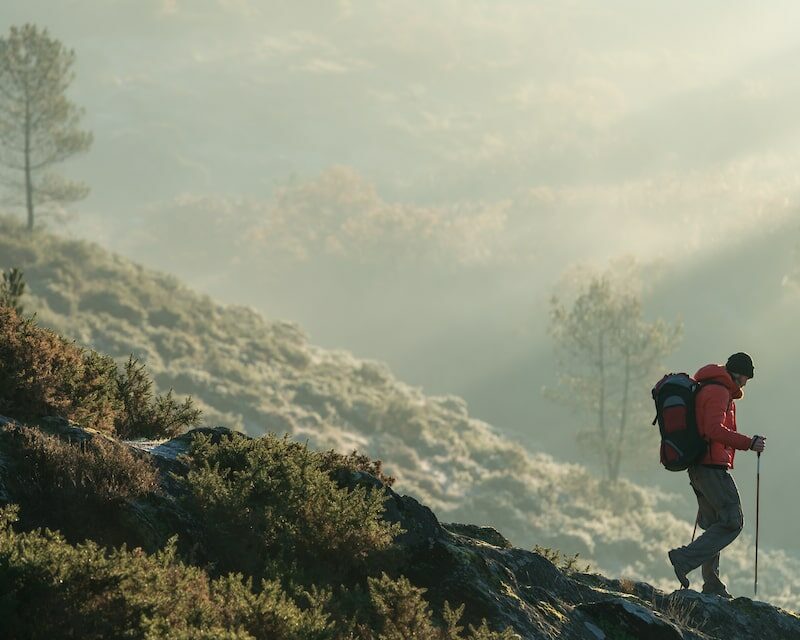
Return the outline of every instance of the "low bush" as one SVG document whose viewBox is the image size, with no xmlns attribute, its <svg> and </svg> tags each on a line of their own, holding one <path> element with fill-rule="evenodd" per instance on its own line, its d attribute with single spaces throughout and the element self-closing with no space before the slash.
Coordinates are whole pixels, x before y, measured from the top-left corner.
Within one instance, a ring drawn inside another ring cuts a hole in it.
<svg viewBox="0 0 800 640">
<path fill-rule="evenodd" d="M 15 533 L 11 526 L 16 516 L 15 508 L 0 509 L 0 614 L 5 638 L 33 640 L 70 637 L 83 639 L 130 638 L 134 639 L 321 640 L 333 637 L 327 617 L 322 611 L 324 596 L 308 596 L 303 607 L 276 583 L 265 583 L 256 594 L 250 582 L 234 574 L 213 581 L 202 569 L 185 565 L 177 559 L 174 543 L 154 555 L 123 548 L 107 552 L 92 542 L 71 546 L 56 532 Z"/>
<path fill-rule="evenodd" d="M 0 305 L 0 413 L 22 419 L 36 418 L 48 415 L 58 415 L 104 431 L 112 431 L 116 408 L 113 386 L 109 384 L 116 369 L 114 361 L 109 357 L 86 351 L 49 330 L 38 328 L 32 318 L 23 318 L 10 307 Z"/>
<path fill-rule="evenodd" d="M 368 578 L 369 604 L 365 612 L 369 623 L 356 625 L 356 636 L 363 640 L 406 640 L 410 638 L 417 640 L 459 640 L 463 638 L 470 640 L 512 640 L 519 637 L 510 630 L 502 632 L 492 632 L 484 621 L 478 629 L 470 625 L 468 637 L 462 635 L 463 628 L 458 624 L 464 610 L 463 605 L 455 610 L 445 601 L 442 615 L 444 626 L 434 624 L 432 611 L 423 596 L 425 590 L 414 586 L 409 580 L 403 577 L 393 579 L 383 573 L 381 577 Z"/>
<path fill-rule="evenodd" d="M 422 591 L 403 578 L 393 580 L 385 575 L 369 580 L 365 607 L 354 616 L 336 617 L 339 610 L 331 591 L 312 588 L 306 591 L 285 588 L 277 581 L 265 581 L 254 591 L 252 580 L 233 573 L 212 579 L 203 569 L 185 564 L 178 559 L 174 539 L 162 550 L 150 556 L 139 549 L 104 550 L 91 541 L 73 547 L 58 533 L 47 530 L 19 533 L 12 528 L 18 510 L 14 505 L 0 510 L 0 617 L 7 640 L 43 640 L 78 637 L 88 640 L 116 638 L 139 640 L 402 640 L 512 640 L 512 632 L 491 632 L 485 624 L 463 636 L 458 621 L 464 607 L 454 610 L 445 604 L 444 625 L 436 625 Z"/>
<path fill-rule="evenodd" d="M 8 482 L 14 486 L 14 495 L 39 502 L 67 504 L 74 509 L 80 505 L 91 504 L 98 505 L 119 503 L 143 496 L 155 490 L 158 484 L 158 472 L 148 460 L 137 458 L 128 447 L 99 436 L 80 442 L 68 442 L 35 428 L 5 425 L 0 430 L 0 437 L 14 464 L 8 475 Z"/>
<path fill-rule="evenodd" d="M 215 446 L 207 436 L 197 435 L 185 459 L 190 468 L 186 476 L 178 479 L 185 487 L 184 507 L 202 524 L 201 541 L 209 556 L 215 560 L 222 571 L 241 571 L 257 577 L 289 576 L 301 584 L 345 583 L 364 577 L 389 548 L 400 527 L 382 520 L 386 495 L 382 490 L 358 486 L 352 489 L 340 487 L 330 476 L 331 455 L 311 452 L 303 445 L 270 435 L 254 440 L 241 437 L 225 437 Z"/>
<path fill-rule="evenodd" d="M 9 498 L 21 506 L 21 525 L 27 530 L 43 526 L 60 530 L 67 539 L 74 542 L 90 539 L 109 547 L 129 542 L 153 550 L 159 548 L 173 532 L 168 521 L 155 526 L 140 514 L 160 502 L 157 471 L 149 460 L 137 456 L 127 447 L 98 435 L 88 440 L 70 442 L 58 436 L 49 435 L 37 428 L 4 426 L 0 431 L 0 450 L 5 460 L 3 482 Z"/>
<path fill-rule="evenodd" d="M 559 549 L 555 549 L 538 545 L 535 545 L 532 551 L 546 558 L 561 571 L 565 573 L 570 574 L 577 572 L 589 573 L 591 569 L 590 564 L 582 565 L 579 564 L 579 552 L 572 555 L 562 553 Z"/>
<path fill-rule="evenodd" d="M 116 394 L 122 406 L 115 422 L 115 431 L 120 438 L 145 437 L 172 437 L 182 432 L 186 427 L 197 424 L 201 414 L 200 410 L 196 409 L 191 398 L 186 398 L 181 404 L 174 399 L 172 390 L 163 395 L 156 395 L 153 390 L 153 382 L 146 372 L 143 364 L 131 356 L 116 377 Z"/>
<path fill-rule="evenodd" d="M 33 318 L 22 318 L 13 308 L 0 305 L 0 413 L 22 420 L 31 420 L 50 415 L 60 416 L 85 426 L 124 437 L 170 437 L 198 423 L 200 411 L 194 408 L 190 398 L 181 403 L 174 399 L 171 391 L 163 395 L 153 393 L 153 383 L 141 364 L 132 356 L 120 371 L 113 358 L 80 347 L 51 331 L 38 327 Z"/>
<path fill-rule="evenodd" d="M 21 298 L 25 289 L 25 285 L 22 271 L 16 268 L 12 268 L 6 271 L 0 271 L 0 305 L 12 307 L 20 315 L 23 311 L 23 306 L 21 302 Z"/>
<path fill-rule="evenodd" d="M 395 481 L 395 477 L 383 474 L 383 464 L 381 460 L 373 460 L 364 454 L 354 451 L 349 454 L 343 454 L 339 453 L 334 450 L 330 450 L 325 453 L 316 454 L 320 460 L 321 468 L 327 470 L 332 477 L 337 478 L 341 472 L 363 472 L 374 476 L 387 486 L 392 486 Z"/>
</svg>

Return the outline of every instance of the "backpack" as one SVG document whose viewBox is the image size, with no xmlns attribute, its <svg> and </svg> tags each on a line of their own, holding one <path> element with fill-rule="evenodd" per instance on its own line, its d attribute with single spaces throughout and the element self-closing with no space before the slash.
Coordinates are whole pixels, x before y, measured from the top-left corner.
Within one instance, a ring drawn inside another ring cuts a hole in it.
<svg viewBox="0 0 800 640">
<path fill-rule="evenodd" d="M 699 433 L 695 413 L 695 398 L 700 389 L 709 384 L 725 385 L 716 381 L 698 382 L 686 373 L 668 373 L 651 390 L 656 409 L 656 416 L 652 424 L 658 423 L 661 438 L 660 451 L 661 464 L 669 471 L 682 471 L 695 462 L 707 451 L 708 444 Z"/>
</svg>

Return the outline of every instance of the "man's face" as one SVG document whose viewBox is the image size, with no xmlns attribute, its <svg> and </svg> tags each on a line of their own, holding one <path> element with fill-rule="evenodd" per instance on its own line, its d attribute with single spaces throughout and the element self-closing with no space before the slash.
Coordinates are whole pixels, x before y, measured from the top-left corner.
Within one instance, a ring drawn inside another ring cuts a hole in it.
<svg viewBox="0 0 800 640">
<path fill-rule="evenodd" d="M 733 374 L 733 378 L 734 380 L 740 388 L 744 387 L 750 378 L 745 375 L 741 374 Z"/>
</svg>

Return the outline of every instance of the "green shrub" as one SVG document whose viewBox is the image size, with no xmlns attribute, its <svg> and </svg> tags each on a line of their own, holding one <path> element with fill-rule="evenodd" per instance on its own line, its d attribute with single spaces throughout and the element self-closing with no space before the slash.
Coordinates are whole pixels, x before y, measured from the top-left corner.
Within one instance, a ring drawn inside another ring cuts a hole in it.
<svg viewBox="0 0 800 640">
<path fill-rule="evenodd" d="M 153 391 L 153 382 L 144 369 L 144 365 L 131 355 L 128 360 L 116 377 L 116 391 L 122 407 L 115 422 L 115 431 L 120 438 L 175 436 L 188 427 L 197 424 L 201 414 L 200 410 L 194 408 L 192 399 L 188 398 L 182 403 L 178 403 L 173 397 L 171 389 L 167 394 L 156 396 Z"/>
<path fill-rule="evenodd" d="M 0 306 L 5 306 L 13 308 L 19 314 L 23 314 L 23 307 L 21 303 L 21 298 L 25 289 L 25 285 L 22 271 L 16 268 L 12 268 L 7 271 L 0 271 L 2 275 L 2 281 L 0 281 Z"/>
<path fill-rule="evenodd" d="M 71 546 L 56 532 L 15 533 L 10 525 L 16 519 L 16 507 L 0 509 L 0 614 L 5 638 L 34 640 L 73 637 L 88 640 L 114 638 L 155 639 L 298 640 L 323 640 L 332 637 L 324 611 L 325 596 L 305 598 L 311 602 L 302 607 L 276 583 L 265 583 L 259 593 L 254 593 L 250 583 L 235 575 L 212 580 L 199 568 L 184 565 L 177 559 L 174 542 L 158 553 L 149 555 L 138 549 L 130 551 L 123 548 L 106 552 L 92 542 Z"/>
<path fill-rule="evenodd" d="M 392 486 L 395 481 L 395 477 L 383 474 L 382 460 L 373 460 L 364 454 L 361 454 L 354 450 L 349 454 L 340 454 L 333 449 L 323 453 L 317 454 L 320 459 L 321 467 L 326 470 L 335 478 L 342 472 L 364 472 L 374 476 L 387 486 Z"/>
<path fill-rule="evenodd" d="M 48 415 L 58 415 L 106 431 L 112 431 L 116 407 L 113 389 L 109 382 L 116 367 L 112 358 L 84 350 L 51 331 L 37 327 L 32 318 L 21 318 L 12 308 L 0 306 L 0 412 L 20 419 L 35 418 Z"/>
<path fill-rule="evenodd" d="M 96 435 L 88 440 L 78 432 L 57 436 L 48 434 L 37 428 L 8 425 L 0 428 L 0 452 L 4 461 L 3 482 L 9 501 L 20 504 L 21 526 L 28 530 L 43 526 L 60 530 L 67 539 L 74 542 L 90 539 L 105 546 L 116 546 L 125 543 L 153 550 L 160 548 L 178 529 L 169 511 L 161 508 L 165 500 L 159 488 L 159 476 L 151 461 L 142 454 L 101 435 Z"/>
<path fill-rule="evenodd" d="M 579 572 L 586 573 L 590 572 L 591 568 L 590 564 L 583 565 L 579 565 L 579 552 L 572 555 L 563 554 L 559 549 L 541 546 L 537 544 L 533 547 L 533 552 L 537 553 L 547 559 L 561 571 L 565 573 L 574 573 Z"/>
<path fill-rule="evenodd" d="M 454 611 L 446 601 L 442 613 L 443 625 L 434 623 L 432 611 L 423 596 L 426 590 L 414 586 L 405 576 L 393 579 L 383 573 L 380 577 L 368 578 L 369 600 L 367 605 L 360 613 L 359 620 L 354 626 L 355 635 L 361 640 L 406 640 L 410 638 L 417 640 L 511 640 L 517 637 L 512 631 L 494 632 L 489 629 L 485 621 L 477 628 L 469 625 L 469 636 L 462 635 L 464 628 L 458 624 L 464 611 L 463 605 Z"/>
<path fill-rule="evenodd" d="M 445 603 L 444 625 L 435 624 L 422 589 L 415 588 L 405 577 L 394 580 L 385 575 L 369 580 L 366 605 L 351 618 L 334 618 L 331 612 L 339 610 L 331 590 L 287 590 L 277 581 L 265 581 L 254 591 L 252 580 L 233 573 L 212 580 L 203 569 L 185 564 L 178 559 L 174 538 L 163 550 L 151 555 L 137 549 L 120 548 L 107 551 L 90 541 L 73 547 L 59 533 L 46 530 L 18 534 L 11 526 L 16 519 L 17 506 L 0 509 L 0 615 L 4 636 L 9 640 L 40 640 L 75 637 L 91 640 L 114 638 L 152 640 L 406 640 L 509 640 L 515 636 L 510 632 L 491 632 L 484 622 L 478 630 L 470 626 L 468 635 L 462 635 L 463 628 L 457 625 L 464 608 L 453 610 Z"/>
<path fill-rule="evenodd" d="M 187 476 L 178 479 L 185 487 L 184 507 L 202 523 L 202 543 L 210 557 L 216 560 L 223 571 L 239 571 L 258 577 L 288 576 L 304 584 L 346 583 L 364 575 L 381 553 L 387 551 L 400 527 L 382 520 L 385 498 L 384 491 L 360 486 L 353 489 L 342 488 L 331 478 L 324 464 L 332 458 L 308 450 L 305 446 L 269 435 L 254 440 L 241 437 L 227 437 L 214 446 L 207 436 L 196 436 L 185 459 L 189 466 Z"/>
<path fill-rule="evenodd" d="M 197 423 L 201 412 L 194 408 L 190 398 L 179 404 L 170 392 L 157 396 L 153 393 L 153 383 L 140 363 L 132 357 L 120 371 L 111 357 L 81 348 L 51 331 L 38 327 L 32 318 L 22 318 L 10 307 L 0 305 L 0 413 L 25 421 L 51 415 L 57 415 L 85 426 L 124 437 L 170 437 Z"/>
<path fill-rule="evenodd" d="M 13 453 L 11 458 L 14 462 L 8 481 L 14 485 L 14 495 L 34 500 L 65 504 L 72 508 L 86 503 L 97 505 L 119 503 L 143 496 L 155 490 L 158 484 L 158 472 L 149 460 L 137 458 L 128 447 L 99 436 L 80 442 L 66 442 L 58 437 L 30 427 L 5 425 L 0 430 L 0 436 L 5 447 Z"/>
</svg>

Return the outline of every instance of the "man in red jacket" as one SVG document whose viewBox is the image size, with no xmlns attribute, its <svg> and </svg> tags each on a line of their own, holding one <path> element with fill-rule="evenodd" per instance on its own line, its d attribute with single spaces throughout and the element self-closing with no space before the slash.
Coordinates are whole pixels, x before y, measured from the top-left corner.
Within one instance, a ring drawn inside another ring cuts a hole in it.
<svg viewBox="0 0 800 640">
<path fill-rule="evenodd" d="M 740 534 L 744 523 L 740 497 L 735 482 L 727 470 L 732 469 L 736 450 L 764 451 L 766 438 L 759 436 L 750 437 L 737 432 L 735 400 L 743 398 L 743 388 L 754 375 L 753 361 L 748 354 L 740 352 L 730 356 L 725 366 L 714 364 L 705 365 L 693 376 L 702 385 L 696 397 L 696 416 L 699 434 L 708 442 L 708 451 L 699 461 L 688 468 L 690 483 L 696 495 L 698 504 L 698 525 L 705 532 L 689 545 L 670 550 L 668 557 L 683 588 L 689 588 L 688 572 L 701 566 L 704 582 L 702 592 L 728 598 L 732 597 L 719 577 L 719 553 Z"/>
</svg>

